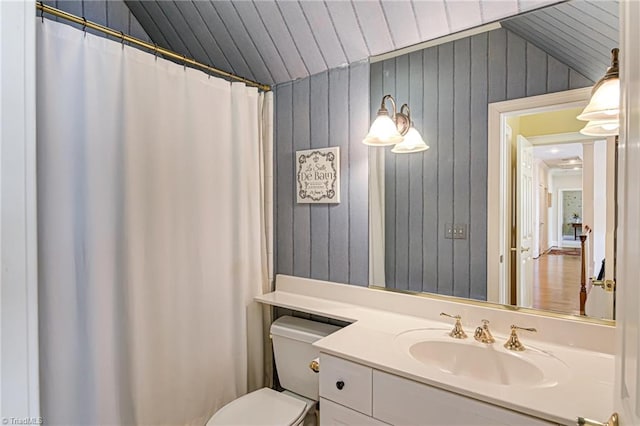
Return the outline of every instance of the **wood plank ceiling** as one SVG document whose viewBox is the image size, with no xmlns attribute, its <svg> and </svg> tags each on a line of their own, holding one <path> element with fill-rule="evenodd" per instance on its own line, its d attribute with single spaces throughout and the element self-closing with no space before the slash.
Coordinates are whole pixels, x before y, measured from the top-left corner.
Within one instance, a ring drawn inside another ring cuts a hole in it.
<svg viewBox="0 0 640 426">
<path fill-rule="evenodd" d="M 505 18 L 546 5 L 559 2 L 556 0 L 378 0 L 331 0 L 321 1 L 299 0 L 216 0 L 140 1 L 128 0 L 126 4 L 150 37 L 158 44 L 235 74 L 270 85 L 291 81 L 411 45 Z"/>
<path fill-rule="evenodd" d="M 501 26 L 517 34 L 593 81 L 599 80 L 604 74 L 610 63 L 610 52 L 612 48 L 619 46 L 619 5 L 617 0 L 580 0 L 560 4 L 547 8 L 502 21 Z"/>
</svg>

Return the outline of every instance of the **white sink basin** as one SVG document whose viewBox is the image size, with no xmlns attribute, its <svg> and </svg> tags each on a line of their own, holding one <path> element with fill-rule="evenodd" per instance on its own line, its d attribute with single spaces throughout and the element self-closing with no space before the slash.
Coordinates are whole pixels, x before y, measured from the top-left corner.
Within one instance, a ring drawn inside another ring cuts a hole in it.
<svg viewBox="0 0 640 426">
<path fill-rule="evenodd" d="M 564 363 L 550 354 L 530 346 L 523 352 L 509 351 L 502 346 L 503 338 L 497 336 L 494 344 L 483 344 L 478 342 L 471 336 L 466 339 L 454 339 L 447 335 L 449 330 L 435 329 L 419 329 L 402 333 L 396 337 L 396 342 L 401 350 L 405 352 L 416 361 L 431 369 L 436 369 L 443 373 L 492 384 L 508 386 L 543 387 L 554 386 L 568 377 L 568 369 Z"/>
</svg>

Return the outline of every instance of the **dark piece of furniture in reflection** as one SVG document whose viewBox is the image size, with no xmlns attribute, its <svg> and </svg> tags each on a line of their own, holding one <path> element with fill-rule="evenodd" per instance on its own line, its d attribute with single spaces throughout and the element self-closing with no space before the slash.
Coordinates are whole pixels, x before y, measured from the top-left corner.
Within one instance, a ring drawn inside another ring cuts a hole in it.
<svg viewBox="0 0 640 426">
<path fill-rule="evenodd" d="M 577 233 L 579 232 L 577 231 L 582 229 L 582 223 L 571 223 L 574 233 L 574 240 L 577 240 L 578 236 Z"/>
</svg>

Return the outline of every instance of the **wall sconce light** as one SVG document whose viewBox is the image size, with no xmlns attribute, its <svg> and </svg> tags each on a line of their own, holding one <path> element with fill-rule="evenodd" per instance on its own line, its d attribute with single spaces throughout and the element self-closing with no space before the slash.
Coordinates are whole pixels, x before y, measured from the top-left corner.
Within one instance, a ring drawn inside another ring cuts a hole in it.
<svg viewBox="0 0 640 426">
<path fill-rule="evenodd" d="M 363 141 L 364 144 L 372 146 L 381 146 L 394 145 L 403 141 L 403 135 L 407 133 L 409 128 L 409 118 L 401 112 L 397 114 L 395 101 L 391 95 L 385 95 L 382 99 L 381 105 L 377 113 L 377 116 L 370 128 L 369 132 Z M 394 112 L 390 118 L 385 104 L 388 99 L 391 103 Z"/>
<path fill-rule="evenodd" d="M 395 145 L 391 152 L 398 153 L 408 153 L 424 151 L 429 148 L 425 143 L 419 133 L 412 125 L 409 108 L 406 104 L 402 105 L 400 112 L 397 112 L 395 101 L 391 95 L 385 95 L 382 99 L 381 105 L 377 113 L 377 116 L 363 142 L 364 144 L 372 146 L 380 146 Z M 390 116 L 385 104 L 388 99 L 391 103 L 392 107 L 392 115 Z"/>
<path fill-rule="evenodd" d="M 583 134 L 591 136 L 613 136 L 618 134 L 620 90 L 618 58 L 619 48 L 614 48 L 611 52 L 611 65 L 605 74 L 593 87 L 591 98 L 588 105 L 576 119 L 588 121 L 587 125 L 580 132 Z"/>
<path fill-rule="evenodd" d="M 410 110 L 407 104 L 404 104 L 401 108 L 401 113 L 406 116 L 410 124 L 403 141 L 397 144 L 392 148 L 391 152 L 396 153 L 413 153 L 427 150 L 429 147 L 424 141 L 419 132 L 415 128 L 410 118 Z M 407 112 L 404 114 L 405 107 Z"/>
<path fill-rule="evenodd" d="M 580 133 L 587 136 L 613 136 L 619 133 L 619 119 L 614 119 L 612 120 L 595 120 L 589 121 L 585 127 L 579 131 Z"/>
</svg>

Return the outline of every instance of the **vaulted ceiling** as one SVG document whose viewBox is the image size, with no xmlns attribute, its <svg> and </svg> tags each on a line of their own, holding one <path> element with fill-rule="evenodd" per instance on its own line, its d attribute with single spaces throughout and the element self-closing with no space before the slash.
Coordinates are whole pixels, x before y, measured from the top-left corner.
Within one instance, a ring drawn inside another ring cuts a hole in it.
<svg viewBox="0 0 640 426">
<path fill-rule="evenodd" d="M 158 44 L 235 74 L 267 84 L 275 84 L 301 78 L 343 65 L 494 21 L 557 2 L 558 0 L 352 0 L 234 0 L 130 1 L 126 4 L 150 37 Z"/>
<path fill-rule="evenodd" d="M 611 49 L 619 46 L 619 5 L 617 0 L 581 0 L 558 4 L 552 7 L 542 9 L 502 21 L 502 26 L 522 37 L 591 80 L 595 82 L 603 76 L 605 71 L 610 64 L 610 55 Z"/>
<path fill-rule="evenodd" d="M 576 0 L 565 2 L 553 0 L 252 0 L 129 0 L 125 3 L 153 41 L 160 45 L 226 71 L 263 83 L 272 85 L 305 77 L 330 69 L 491 22 L 500 21 L 502 26 L 527 40 L 593 81 L 600 79 L 610 62 L 610 50 L 618 45 L 618 0 Z"/>
</svg>

